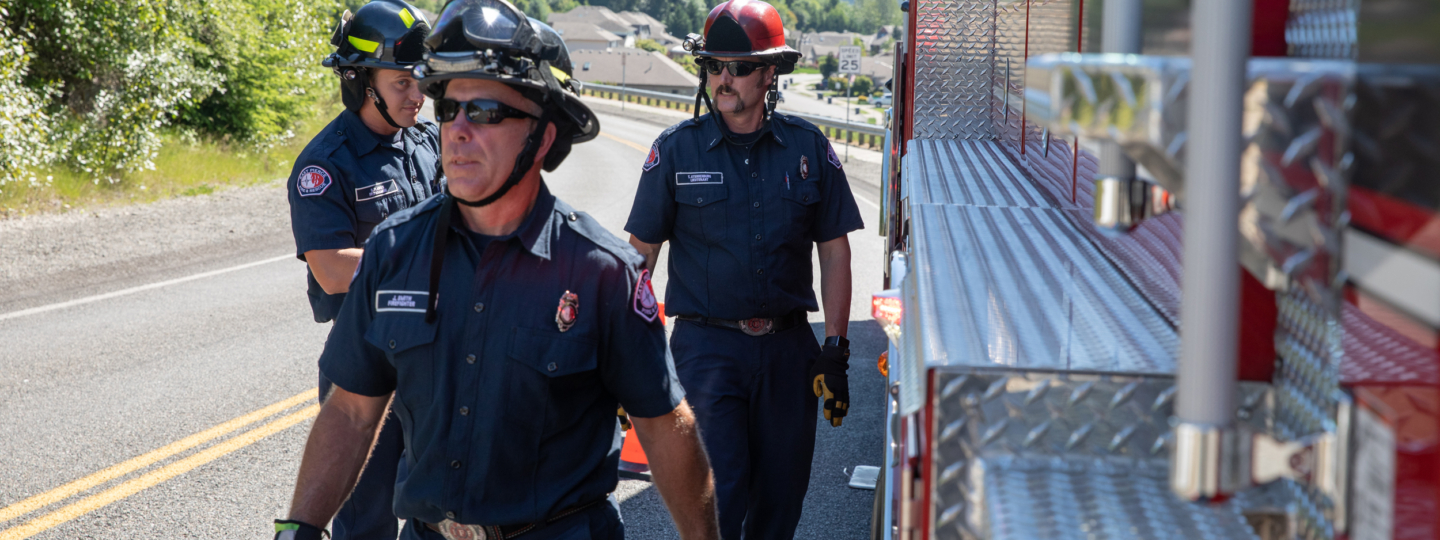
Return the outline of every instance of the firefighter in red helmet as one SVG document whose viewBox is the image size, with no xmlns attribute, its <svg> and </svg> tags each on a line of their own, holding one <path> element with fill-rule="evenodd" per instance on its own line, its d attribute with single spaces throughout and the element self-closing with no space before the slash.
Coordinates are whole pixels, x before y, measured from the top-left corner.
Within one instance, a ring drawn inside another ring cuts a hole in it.
<svg viewBox="0 0 1440 540">
<path fill-rule="evenodd" d="M 811 123 L 775 111 L 777 76 L 792 72 L 801 54 L 785 44 L 783 26 L 776 8 L 757 0 L 730 0 L 713 8 L 702 36 L 691 35 L 686 43 L 701 68 L 696 117 L 669 128 L 656 140 L 645 163 L 626 230 L 651 269 L 664 242 L 671 242 L 665 311 L 678 317 L 670 344 L 677 372 L 695 413 L 714 472 L 722 537 L 727 538 L 792 538 L 799 521 L 813 457 L 818 400 L 830 425 L 839 427 L 849 407 L 847 323 L 851 293 L 850 250 L 846 234 L 864 227 L 841 163 L 823 133 Z M 825 343 L 818 343 L 808 315 L 821 308 L 813 289 L 812 250 L 819 250 Z M 698 115 L 702 102 L 711 112 Z"/>
</svg>

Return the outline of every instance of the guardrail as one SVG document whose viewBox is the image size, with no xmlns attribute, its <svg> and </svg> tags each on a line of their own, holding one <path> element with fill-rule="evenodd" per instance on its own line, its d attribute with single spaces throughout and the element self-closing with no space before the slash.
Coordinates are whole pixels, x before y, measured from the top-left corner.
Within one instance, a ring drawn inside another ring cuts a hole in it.
<svg viewBox="0 0 1440 540">
<path fill-rule="evenodd" d="M 582 88 L 582 95 L 615 100 L 688 112 L 692 112 L 695 102 L 694 95 L 671 94 L 667 93 L 593 83 L 585 83 Z M 849 144 L 877 149 L 882 146 L 886 130 L 884 126 L 878 125 L 846 122 L 844 119 L 800 113 L 786 110 L 784 114 L 804 119 L 816 125 L 831 139 Z"/>
</svg>

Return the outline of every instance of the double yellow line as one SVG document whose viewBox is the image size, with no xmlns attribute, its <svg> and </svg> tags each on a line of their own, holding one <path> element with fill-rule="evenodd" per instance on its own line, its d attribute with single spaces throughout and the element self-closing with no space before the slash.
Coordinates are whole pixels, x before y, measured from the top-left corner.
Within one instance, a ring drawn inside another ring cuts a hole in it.
<svg viewBox="0 0 1440 540">
<path fill-rule="evenodd" d="M 31 520 L 19 526 L 0 531 L 0 540 L 18 540 L 25 539 L 130 496 L 254 443 L 268 436 L 315 417 L 319 411 L 319 405 L 312 404 L 191 455 Z M 284 400 L 257 410 L 38 495 L 33 496 L 0 510 L 0 525 L 56 503 L 234 432 L 316 398 L 315 390 L 307 390 Z"/>
</svg>

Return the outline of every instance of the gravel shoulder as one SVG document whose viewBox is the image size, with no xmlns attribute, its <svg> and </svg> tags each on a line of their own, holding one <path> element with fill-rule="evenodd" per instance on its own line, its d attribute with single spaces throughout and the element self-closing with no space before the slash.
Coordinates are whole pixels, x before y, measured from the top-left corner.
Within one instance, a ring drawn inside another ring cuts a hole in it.
<svg viewBox="0 0 1440 540">
<path fill-rule="evenodd" d="M 164 200 L 153 203 L 79 210 L 0 220 L 0 289 L 9 293 L 0 297 L 0 313 L 15 311 L 291 253 L 294 249 L 283 179 L 263 184 L 218 190 L 213 194 Z"/>
</svg>

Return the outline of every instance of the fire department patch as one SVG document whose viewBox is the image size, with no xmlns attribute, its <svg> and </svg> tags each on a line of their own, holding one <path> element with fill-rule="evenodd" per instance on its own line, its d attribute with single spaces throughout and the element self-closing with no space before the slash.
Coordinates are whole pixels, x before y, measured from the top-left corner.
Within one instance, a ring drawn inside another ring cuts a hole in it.
<svg viewBox="0 0 1440 540">
<path fill-rule="evenodd" d="M 809 163 L 808 156 L 802 155 L 800 159 L 800 167 L 799 171 L 801 179 L 804 180 L 808 179 L 809 169 Z"/>
<path fill-rule="evenodd" d="M 647 172 L 660 163 L 660 153 L 658 147 L 658 141 L 652 145 L 652 147 L 643 166 L 643 171 Z"/>
<path fill-rule="evenodd" d="M 578 296 L 567 290 L 561 297 L 557 312 L 555 319 L 560 332 L 566 332 L 572 327 L 576 320 L 578 315 Z"/>
<path fill-rule="evenodd" d="M 634 310 L 637 314 L 648 322 L 654 322 L 659 314 L 659 307 L 651 283 L 649 270 L 642 270 L 636 285 L 632 301 Z"/>
<path fill-rule="evenodd" d="M 326 170 L 318 166 L 311 165 L 303 168 L 297 176 L 296 183 L 296 190 L 301 197 L 315 196 L 323 194 L 327 188 L 331 185 L 332 181 L 331 177 Z"/>
<path fill-rule="evenodd" d="M 834 151 L 833 146 L 827 144 L 827 158 L 830 163 L 837 169 L 843 169 L 842 162 Z"/>
</svg>

